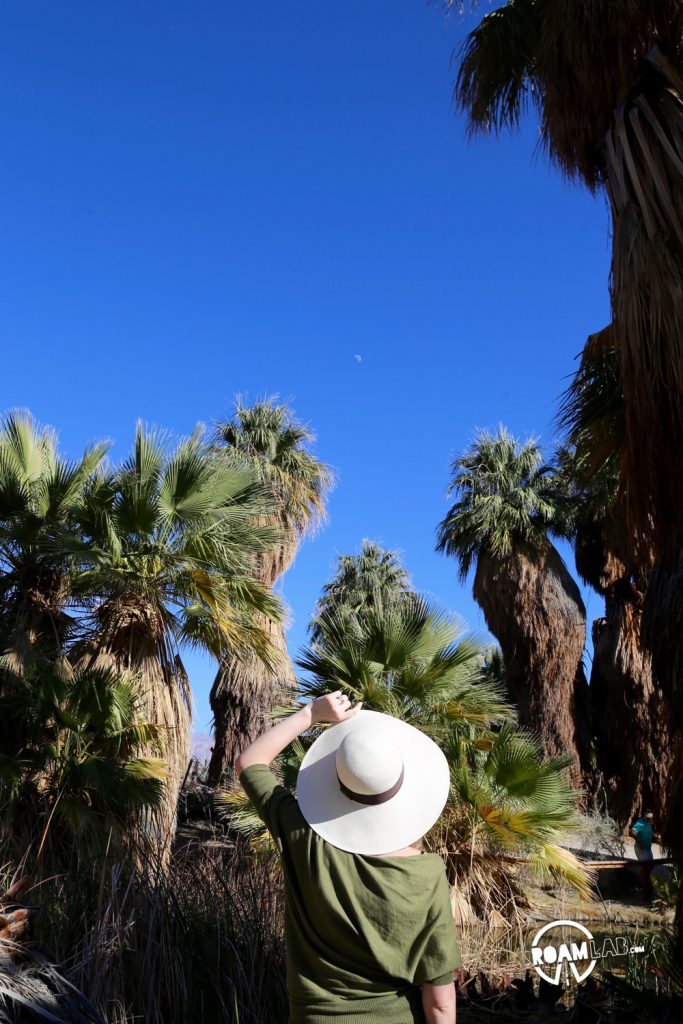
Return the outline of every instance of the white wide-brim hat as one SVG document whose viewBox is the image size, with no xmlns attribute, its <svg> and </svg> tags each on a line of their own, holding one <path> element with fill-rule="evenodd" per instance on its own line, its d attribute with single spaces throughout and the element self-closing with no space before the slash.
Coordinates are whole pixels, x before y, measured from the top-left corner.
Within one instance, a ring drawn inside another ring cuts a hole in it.
<svg viewBox="0 0 683 1024">
<path fill-rule="evenodd" d="M 312 829 L 329 843 L 345 851 L 369 855 L 387 854 L 406 847 L 424 835 L 438 819 L 448 798 L 450 777 L 447 759 L 436 743 L 418 729 L 394 717 L 369 710 L 363 710 L 353 717 L 330 727 L 317 738 L 305 755 L 297 777 L 296 794 L 302 814 Z"/>
</svg>

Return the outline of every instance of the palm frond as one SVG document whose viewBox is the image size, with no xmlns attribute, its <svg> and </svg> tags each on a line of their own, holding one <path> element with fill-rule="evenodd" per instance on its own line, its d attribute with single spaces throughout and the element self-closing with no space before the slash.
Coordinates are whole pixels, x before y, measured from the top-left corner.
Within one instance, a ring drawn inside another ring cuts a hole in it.
<svg viewBox="0 0 683 1024">
<path fill-rule="evenodd" d="M 536 63 L 543 22 L 544 3 L 540 0 L 509 0 L 505 4 L 483 17 L 479 25 L 467 37 L 459 55 L 459 67 L 454 92 L 456 103 L 467 115 L 470 132 L 510 130 L 518 127 L 529 102 L 539 103 Z"/>
<path fill-rule="evenodd" d="M 595 869 L 588 867 L 572 852 L 549 842 L 530 855 L 530 866 L 541 882 L 560 882 L 568 885 L 576 891 L 582 899 L 589 900 L 593 897 L 593 885 L 595 877 Z"/>
</svg>

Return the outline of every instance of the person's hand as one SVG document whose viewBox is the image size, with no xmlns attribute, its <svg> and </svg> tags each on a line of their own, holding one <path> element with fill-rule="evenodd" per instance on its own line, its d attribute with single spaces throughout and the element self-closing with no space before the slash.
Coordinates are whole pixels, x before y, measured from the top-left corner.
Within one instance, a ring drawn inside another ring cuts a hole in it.
<svg viewBox="0 0 683 1024">
<path fill-rule="evenodd" d="M 362 701 L 352 706 L 350 699 L 339 690 L 332 693 L 324 695 L 315 699 L 311 702 L 312 723 L 339 723 L 355 716 L 361 711 Z"/>
</svg>

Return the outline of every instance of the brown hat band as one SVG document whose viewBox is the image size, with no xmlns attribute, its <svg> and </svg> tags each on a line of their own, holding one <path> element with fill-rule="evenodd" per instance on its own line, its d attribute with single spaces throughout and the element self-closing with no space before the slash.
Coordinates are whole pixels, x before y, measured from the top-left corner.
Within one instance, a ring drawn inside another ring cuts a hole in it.
<svg viewBox="0 0 683 1024">
<path fill-rule="evenodd" d="M 397 781 L 390 789 L 380 793 L 374 794 L 363 794 L 355 792 L 348 788 L 337 775 L 339 786 L 342 793 L 349 798 L 355 801 L 363 804 L 374 805 L 384 803 L 393 797 L 399 790 L 404 780 L 404 770 L 402 766 L 401 772 Z"/>
</svg>

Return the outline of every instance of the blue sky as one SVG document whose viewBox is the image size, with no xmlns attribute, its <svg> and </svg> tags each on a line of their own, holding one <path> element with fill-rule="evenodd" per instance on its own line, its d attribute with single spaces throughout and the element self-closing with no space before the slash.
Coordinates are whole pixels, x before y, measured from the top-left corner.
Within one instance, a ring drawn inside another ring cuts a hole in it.
<svg viewBox="0 0 683 1024">
<path fill-rule="evenodd" d="M 550 444 L 557 401 L 587 336 L 608 321 L 609 236 L 605 203 L 563 180 L 538 150 L 534 118 L 513 138 L 467 140 L 463 122 L 452 106 L 453 52 L 486 8 L 446 17 L 442 7 L 419 0 L 349 0 L 332 6 L 315 0 L 254 4 L 212 0 L 103 4 L 24 0 L 0 9 L 1 238 L 0 265 L 1 409 L 23 406 L 59 430 L 63 451 L 74 456 L 93 438 L 112 438 L 114 458 L 128 451 L 138 417 L 182 435 L 230 413 L 234 396 L 281 395 L 318 434 L 317 452 L 337 473 L 326 528 L 302 548 L 282 590 L 291 610 L 290 651 L 296 655 L 320 589 L 333 571 L 336 554 L 356 551 L 365 536 L 399 550 L 416 587 L 485 633 L 483 616 L 456 576 L 456 564 L 434 553 L 434 529 L 445 512 L 449 462 L 479 428 L 503 423 L 522 438 L 534 433 Z M 199 731 L 209 727 L 210 660 L 189 657 Z M 601 613 L 601 600 L 585 591 L 589 621 Z"/>
</svg>

